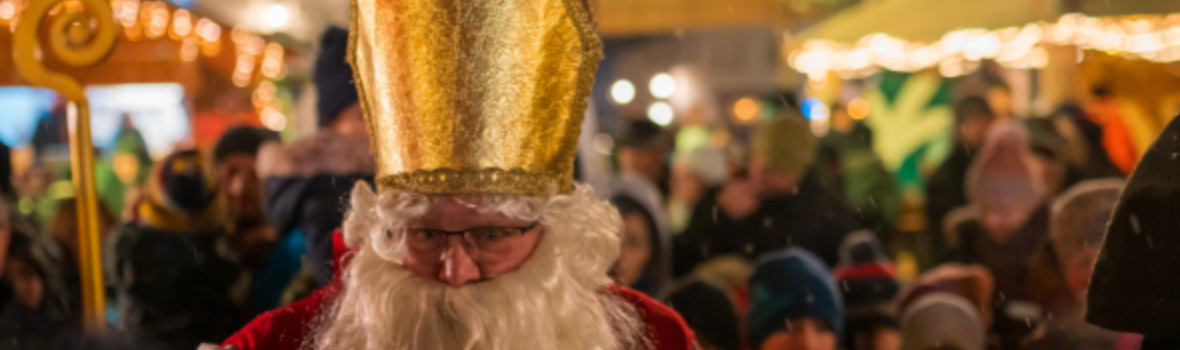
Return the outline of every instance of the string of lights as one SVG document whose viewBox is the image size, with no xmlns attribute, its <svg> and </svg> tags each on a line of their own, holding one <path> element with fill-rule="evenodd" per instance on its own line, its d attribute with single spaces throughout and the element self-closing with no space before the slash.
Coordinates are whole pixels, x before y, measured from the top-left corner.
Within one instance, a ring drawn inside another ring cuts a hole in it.
<svg viewBox="0 0 1180 350">
<path fill-rule="evenodd" d="M 989 31 L 985 29 L 969 28 L 948 32 L 939 41 L 930 43 L 913 42 L 880 33 L 868 35 L 851 44 L 822 40 L 807 40 L 788 54 L 788 65 L 816 81 L 825 79 L 830 71 L 844 78 L 864 78 L 883 69 L 907 72 L 936 68 L 943 76 L 952 77 L 969 73 L 977 67 L 980 60 L 991 59 L 1005 67 L 1026 69 L 1043 67 L 1049 62 L 1048 45 L 1072 45 L 1082 49 L 1104 51 L 1157 62 L 1180 62 L 1180 14 L 1118 18 L 1108 17 L 1092 17 L 1080 14 L 1065 14 L 1054 23 L 1041 22 Z"/>
<path fill-rule="evenodd" d="M 194 62 L 201 56 L 213 58 L 222 54 L 223 27 L 210 19 L 196 16 L 186 9 L 174 7 L 163 1 L 111 0 L 115 20 L 122 28 L 124 39 L 131 41 L 166 38 L 180 43 L 178 57 L 185 62 Z M 255 85 L 252 100 L 255 109 L 264 125 L 275 130 L 280 130 L 286 126 L 286 117 L 282 114 L 276 94 L 277 89 L 273 81 L 283 79 L 288 71 L 284 61 L 284 48 L 277 43 L 270 42 L 242 27 L 236 26 L 229 31 L 229 39 L 233 41 L 234 68 L 230 79 L 236 87 L 245 88 Z M 28 0 L 0 0 L 0 24 L 6 24 L 13 31 Z M 67 1 L 50 11 L 52 15 L 82 11 L 82 4 L 77 1 Z"/>
</svg>

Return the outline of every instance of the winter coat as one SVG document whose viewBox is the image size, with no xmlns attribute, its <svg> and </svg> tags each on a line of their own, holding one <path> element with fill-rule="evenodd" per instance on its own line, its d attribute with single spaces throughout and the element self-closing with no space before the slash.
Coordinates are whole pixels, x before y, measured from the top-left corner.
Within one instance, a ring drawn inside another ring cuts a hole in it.
<svg viewBox="0 0 1180 350">
<path fill-rule="evenodd" d="M 264 181 L 265 206 L 268 218 L 283 238 L 300 232 L 304 237 L 308 261 L 318 282 L 325 286 L 331 279 L 332 244 L 331 233 L 341 226 L 348 201 L 347 196 L 357 180 L 372 181 L 375 169 L 367 140 L 326 132 L 288 144 L 269 143 L 259 150 L 258 163 L 259 175 Z M 292 269 L 288 269 L 288 281 L 300 267 L 297 262 Z M 274 297 L 276 302 L 285 284 L 277 287 Z"/>
<path fill-rule="evenodd" d="M 50 256 L 49 251 L 52 243 L 49 239 L 38 234 L 33 224 L 13 211 L 10 216 L 11 234 L 7 252 L 3 257 L 10 261 L 17 259 L 21 260 L 41 277 L 42 289 L 41 305 L 30 307 L 18 301 L 9 276 L 1 274 L 0 293 L 0 343 L 4 349 L 65 349 L 70 341 L 77 338 L 76 316 L 69 307 L 63 285 L 68 281 L 64 280 L 57 263 Z"/>
<path fill-rule="evenodd" d="M 731 254 L 743 256 L 751 260 L 763 253 L 797 245 L 812 252 L 830 266 L 838 262 L 838 249 L 845 236 L 856 228 L 859 217 L 848 209 L 840 199 L 826 191 L 812 175 L 808 175 L 799 186 L 797 193 L 763 200 L 758 210 L 744 219 L 732 220 L 718 207 L 717 198 L 720 188 L 712 189 L 705 194 L 695 208 L 688 229 L 676 238 L 674 246 L 674 270 L 677 277 L 689 272 L 698 264 L 718 255 Z"/>
<path fill-rule="evenodd" d="M 939 262 L 943 262 L 943 258 L 950 249 L 944 241 L 943 220 L 953 209 L 961 207 L 967 204 L 967 199 L 965 187 L 967 172 L 974 158 L 975 151 L 963 145 L 957 145 L 951 154 L 928 180 L 926 190 L 926 210 L 927 222 L 926 230 L 931 241 L 932 256 Z"/>
<path fill-rule="evenodd" d="M 122 228 L 115 243 L 114 272 L 120 300 L 121 322 L 128 331 L 151 344 L 167 349 L 194 349 L 201 343 L 221 340 L 243 323 L 240 309 L 231 299 L 231 288 L 239 280 L 240 268 L 220 254 L 218 234 L 214 232 L 168 232 L 150 228 L 134 227 L 129 225 Z"/>
<path fill-rule="evenodd" d="M 866 225 L 881 234 L 886 234 L 891 231 L 899 210 L 899 198 L 891 175 L 881 162 L 872 148 L 872 131 L 860 122 L 848 133 L 830 132 L 821 139 L 822 146 L 831 150 L 836 159 L 827 160 L 839 162 L 833 167 L 839 169 L 836 186 L 849 206 L 864 214 Z"/>
<path fill-rule="evenodd" d="M 1087 298 L 1087 321 L 1111 330 L 1146 334 L 1144 349 L 1149 344 L 1167 343 L 1160 338 L 1170 338 L 1173 347 L 1180 343 L 1180 279 L 1175 275 L 1180 262 L 1180 226 L 1177 215 L 1180 211 L 1180 160 L 1176 159 L 1180 151 L 1180 119 L 1173 119 L 1145 154 L 1128 181 L 1108 226 L 1103 247 L 1095 267 Z"/>
<path fill-rule="evenodd" d="M 1044 247 L 1047 242 L 1049 213 L 1047 208 L 1042 207 L 1029 217 L 1023 226 L 1003 245 L 988 239 L 983 228 L 976 220 L 965 221 L 958 226 L 956 230 L 961 245 L 954 252 L 950 260 L 963 263 L 984 265 L 995 278 L 995 293 L 993 297 L 993 331 L 999 335 L 1004 349 L 1011 349 L 1033 330 L 1028 320 L 1011 312 L 1014 307 L 1009 304 L 1044 306 L 1034 303 L 1035 296 L 1046 294 L 1030 289 L 1028 284 L 1030 264 Z M 1028 317 L 1035 318 L 1040 314 L 1032 314 Z"/>
</svg>

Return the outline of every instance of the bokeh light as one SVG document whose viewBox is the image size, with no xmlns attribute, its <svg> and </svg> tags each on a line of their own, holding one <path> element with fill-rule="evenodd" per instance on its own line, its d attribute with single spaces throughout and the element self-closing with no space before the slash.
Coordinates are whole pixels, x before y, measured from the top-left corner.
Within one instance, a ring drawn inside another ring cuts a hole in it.
<svg viewBox="0 0 1180 350">
<path fill-rule="evenodd" d="M 758 113 L 759 105 L 757 101 L 752 98 L 746 97 L 747 98 L 742 98 L 735 102 L 733 109 L 734 116 L 741 122 L 750 122 L 756 119 Z"/>
<path fill-rule="evenodd" d="M 650 92 L 654 97 L 663 99 L 671 97 L 676 92 L 676 83 L 673 77 L 667 73 L 659 73 L 652 78 L 649 85 Z"/>
<path fill-rule="evenodd" d="M 612 84 L 610 91 L 612 99 L 617 103 L 623 105 L 630 103 L 634 99 L 636 91 L 634 85 L 629 80 L 621 79 Z"/>
<path fill-rule="evenodd" d="M 290 18 L 290 14 L 287 8 L 281 4 L 273 4 L 267 8 L 264 14 L 264 24 L 271 29 L 280 29 L 284 27 L 288 24 Z"/>
<path fill-rule="evenodd" d="M 653 122 L 661 126 L 667 126 L 673 121 L 675 114 L 673 108 L 666 102 L 660 101 L 652 104 L 647 111 L 648 118 Z"/>
<path fill-rule="evenodd" d="M 847 109 L 847 111 L 850 117 L 855 120 L 862 120 L 868 116 L 870 111 L 870 107 L 867 101 L 863 98 L 856 98 L 849 102 Z"/>
</svg>

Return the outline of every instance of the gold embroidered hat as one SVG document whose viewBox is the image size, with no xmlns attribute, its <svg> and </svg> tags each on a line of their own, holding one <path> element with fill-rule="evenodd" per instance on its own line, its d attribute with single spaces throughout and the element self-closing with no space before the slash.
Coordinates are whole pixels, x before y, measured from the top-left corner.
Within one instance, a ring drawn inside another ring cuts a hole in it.
<svg viewBox="0 0 1180 350">
<path fill-rule="evenodd" d="M 378 187 L 402 189 L 424 194 L 494 194 L 544 196 L 572 191 L 574 154 L 593 76 L 601 55 L 601 45 L 582 0 L 353 0 L 350 57 L 376 160 Z"/>
</svg>

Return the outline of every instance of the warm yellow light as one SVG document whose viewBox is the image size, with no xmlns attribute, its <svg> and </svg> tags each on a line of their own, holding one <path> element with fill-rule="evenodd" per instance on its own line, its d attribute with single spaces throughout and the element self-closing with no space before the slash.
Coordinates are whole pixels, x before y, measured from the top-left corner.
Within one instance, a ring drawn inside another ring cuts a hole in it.
<svg viewBox="0 0 1180 350">
<path fill-rule="evenodd" d="M 247 42 L 245 46 L 247 52 L 252 55 L 257 56 L 262 55 L 264 50 L 266 46 L 266 42 L 263 38 L 256 36 L 252 36 Z"/>
<path fill-rule="evenodd" d="M 257 108 L 270 105 L 275 99 L 277 91 L 277 88 L 273 82 L 265 80 L 259 83 L 252 96 L 252 103 Z"/>
<path fill-rule="evenodd" d="M 870 109 L 868 102 L 862 98 L 856 98 L 849 102 L 847 107 L 847 111 L 850 117 L 855 120 L 860 120 L 865 118 L 869 115 Z"/>
<path fill-rule="evenodd" d="M 6 20 L 10 20 L 15 17 L 16 12 L 15 10 L 15 6 L 12 2 L 8 1 L 0 2 L 0 19 Z"/>
<path fill-rule="evenodd" d="M 264 24 L 271 29 L 280 29 L 286 26 L 290 18 L 290 14 L 287 8 L 281 4 L 273 4 L 264 12 Z"/>
<path fill-rule="evenodd" d="M 759 107 L 758 102 L 751 98 L 748 97 L 742 98 L 735 102 L 733 109 L 734 116 L 740 121 L 747 122 L 753 121 L 757 116 Z"/>
<path fill-rule="evenodd" d="M 139 11 L 139 2 L 135 0 L 123 0 L 121 8 L 119 12 L 121 16 L 119 19 L 121 24 L 125 27 L 131 27 L 136 25 L 136 22 Z"/>
<path fill-rule="evenodd" d="M 271 107 L 266 107 L 260 114 L 260 118 L 263 125 L 271 129 L 271 130 L 280 131 L 285 128 L 287 121 L 286 117 L 279 111 Z"/>
<path fill-rule="evenodd" d="M 284 52 L 282 46 L 276 43 L 271 43 L 266 45 L 261 71 L 263 75 L 269 78 L 276 78 L 281 72 Z"/>
<path fill-rule="evenodd" d="M 172 33 L 178 38 L 183 38 L 188 36 L 192 31 L 193 27 L 191 13 L 183 9 L 179 9 L 173 15 Z"/>
<path fill-rule="evenodd" d="M 180 57 L 183 61 L 187 62 L 191 62 L 197 59 L 199 49 L 196 38 L 192 37 L 185 37 L 181 45 L 180 52 Z"/>
<path fill-rule="evenodd" d="M 155 2 L 152 7 L 150 20 L 147 32 L 147 36 L 150 38 L 156 38 L 164 35 L 167 31 L 170 14 L 166 5 L 162 2 Z"/>
<path fill-rule="evenodd" d="M 206 41 L 213 42 L 220 40 L 221 31 L 220 26 L 207 18 L 201 18 L 197 23 L 196 27 L 197 33 L 200 37 Z"/>
<path fill-rule="evenodd" d="M 1038 22 L 992 30 L 968 28 L 951 31 L 935 42 L 914 42 L 880 33 L 867 34 L 855 43 L 840 43 L 821 39 L 804 41 L 800 48 L 787 54 L 787 63 L 797 71 L 807 75 L 810 80 L 819 81 L 833 73 L 844 78 L 863 78 L 881 68 L 909 72 L 934 68 L 944 75 L 950 77 L 968 74 L 977 67 L 980 60 L 993 59 L 1004 67 L 1021 69 L 1042 68 L 1049 62 L 1046 45 L 1072 45 L 1084 50 L 1104 51 L 1157 62 L 1172 62 L 1180 60 L 1180 14 L 1143 16 L 1133 18 L 1091 17 L 1081 14 L 1065 14 L 1054 22 Z"/>
</svg>

